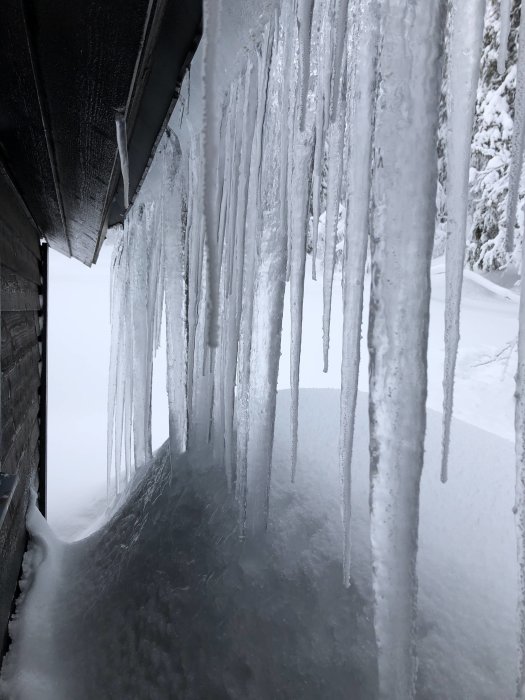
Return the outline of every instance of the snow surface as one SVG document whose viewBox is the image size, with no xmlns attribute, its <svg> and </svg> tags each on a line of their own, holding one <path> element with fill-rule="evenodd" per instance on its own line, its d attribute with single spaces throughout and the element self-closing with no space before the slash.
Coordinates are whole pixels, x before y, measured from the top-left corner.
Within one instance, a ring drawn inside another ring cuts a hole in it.
<svg viewBox="0 0 525 700">
<path fill-rule="evenodd" d="M 297 484 L 289 483 L 289 392 L 279 393 L 269 531 L 260 541 L 242 543 L 238 537 L 237 512 L 223 472 L 206 451 L 180 457 L 172 471 L 166 446 L 161 449 L 150 467 L 139 472 L 122 507 L 98 532 L 75 544 L 60 543 L 34 509 L 28 522 L 34 538 L 25 563 L 25 599 L 11 630 L 16 640 L 3 668 L 0 697 L 45 700 L 109 698 L 312 698 L 371 700 L 377 690 L 371 595 L 368 499 L 368 429 L 366 396 L 360 394 L 357 413 L 353 499 L 353 539 L 355 546 L 352 588 L 342 587 L 340 492 L 338 457 L 339 392 L 335 390 L 301 390 Z M 430 411 L 422 490 L 419 558 L 418 699 L 487 700 L 511 697 L 514 683 L 516 568 L 513 529 L 513 445 L 507 441 L 458 421 L 453 424 L 450 485 L 444 488 L 439 482 L 440 415 Z"/>
<path fill-rule="evenodd" d="M 221 469 L 211 467 L 208 453 L 183 458 L 167 476 L 166 447 L 137 492 L 149 494 L 145 502 L 135 494 L 113 521 L 88 539 L 71 546 L 58 541 L 34 512 L 29 523 L 38 536 L 26 564 L 26 578 L 32 580 L 44 547 L 48 555 L 12 629 L 16 641 L 2 675 L 4 697 L 38 700 L 104 697 L 161 698 L 180 690 L 180 697 L 285 698 L 349 697 L 371 699 L 376 691 L 368 535 L 368 440 L 365 397 L 360 395 L 356 434 L 353 504 L 354 587 L 347 591 L 341 586 L 342 556 L 338 459 L 339 391 L 301 391 L 297 485 L 289 485 L 289 392 L 279 393 L 269 539 L 256 555 L 242 550 L 237 537 L 235 512 L 224 487 Z M 512 436 L 514 355 L 511 348 L 497 356 L 517 335 L 517 303 L 478 275 L 465 277 L 462 301 L 462 324 L 455 412 L 480 429 L 453 421 L 450 484 L 439 484 L 439 415 L 430 413 L 420 523 L 418 653 L 420 659 L 418 697 L 479 700 L 511 697 L 514 679 L 516 581 L 515 538 L 512 513 L 514 480 Z M 92 271 L 52 253 L 50 363 L 49 520 L 57 535 L 70 540 L 105 519 L 105 406 L 109 333 L 107 318 L 111 247 L 107 246 Z M 301 386 L 339 387 L 337 361 L 323 374 L 321 283 L 306 279 Z M 429 364 L 429 405 L 439 410 L 442 404 L 444 274 L 441 259 L 433 265 Z M 161 351 L 154 374 L 154 447 L 168 436 L 164 366 Z M 342 348 L 342 303 L 338 279 L 333 300 L 331 352 L 337 358 Z M 291 332 L 285 315 L 279 388 L 289 387 L 288 346 Z M 170 478 L 173 486 L 162 496 L 160 485 Z M 366 354 L 359 383 L 366 388 Z M 85 369 L 79 378 L 76 361 Z"/>
</svg>

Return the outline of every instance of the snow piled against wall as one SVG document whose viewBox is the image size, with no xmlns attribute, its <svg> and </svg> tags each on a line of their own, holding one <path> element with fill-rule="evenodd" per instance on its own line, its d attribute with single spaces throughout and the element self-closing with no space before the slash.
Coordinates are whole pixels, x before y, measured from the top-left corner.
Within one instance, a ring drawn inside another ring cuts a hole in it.
<svg viewBox="0 0 525 700">
<path fill-rule="evenodd" d="M 71 546 L 57 542 L 35 510 L 29 518 L 33 539 L 24 569 L 26 597 L 11 628 L 15 641 L 3 670 L 0 696 L 10 700 L 91 700 L 95 698 L 153 698 L 261 700 L 268 698 L 370 700 L 378 692 L 372 612 L 368 501 L 368 432 L 365 396 L 360 399 L 357 424 L 356 470 L 353 494 L 355 557 L 351 589 L 341 587 L 339 485 L 337 450 L 339 395 L 335 390 L 304 390 L 301 395 L 301 427 L 297 484 L 289 482 L 289 392 L 279 394 L 269 532 L 252 545 L 239 539 L 237 512 L 227 490 L 224 473 L 205 450 L 181 457 L 172 472 L 166 446 L 159 451 L 150 466 L 140 471 L 125 502 L 101 531 Z M 422 490 L 419 568 L 420 592 L 417 644 L 420 662 L 417 697 L 421 700 L 489 700 L 513 696 L 516 570 L 512 530 L 512 444 L 464 424 L 456 423 L 452 453 L 453 489 L 439 486 L 440 416 L 431 412 Z"/>
</svg>

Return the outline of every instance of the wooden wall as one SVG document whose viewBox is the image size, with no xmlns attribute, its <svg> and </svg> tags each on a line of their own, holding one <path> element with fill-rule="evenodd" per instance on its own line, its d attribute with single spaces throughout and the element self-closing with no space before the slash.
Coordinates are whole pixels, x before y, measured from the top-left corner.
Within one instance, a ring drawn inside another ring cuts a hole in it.
<svg viewBox="0 0 525 700">
<path fill-rule="evenodd" d="M 26 542 L 25 521 L 31 486 L 35 485 L 40 458 L 39 440 L 40 430 L 40 393 L 42 366 L 41 358 L 42 292 L 42 253 L 39 234 L 31 222 L 15 192 L 0 170 L 0 255 L 1 359 L 0 472 L 18 475 L 19 480 L 5 519 L 0 529 L 0 642 L 6 639 L 7 626 Z"/>
</svg>

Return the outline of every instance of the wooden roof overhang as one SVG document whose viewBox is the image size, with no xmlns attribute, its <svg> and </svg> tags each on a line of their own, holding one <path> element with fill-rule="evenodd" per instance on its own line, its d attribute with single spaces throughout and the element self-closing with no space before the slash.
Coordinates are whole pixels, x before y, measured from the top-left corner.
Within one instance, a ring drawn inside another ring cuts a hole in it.
<svg viewBox="0 0 525 700">
<path fill-rule="evenodd" d="M 126 118 L 130 169 L 130 200 L 136 194 L 178 96 L 182 79 L 200 39 L 202 16 L 202 0 L 3 0 L 0 9 L 0 173 L 18 193 L 35 226 L 52 247 L 89 265 L 95 262 L 108 225 L 122 221 L 125 214 L 116 137 L 115 118 L 117 110 L 123 110 Z"/>
</svg>

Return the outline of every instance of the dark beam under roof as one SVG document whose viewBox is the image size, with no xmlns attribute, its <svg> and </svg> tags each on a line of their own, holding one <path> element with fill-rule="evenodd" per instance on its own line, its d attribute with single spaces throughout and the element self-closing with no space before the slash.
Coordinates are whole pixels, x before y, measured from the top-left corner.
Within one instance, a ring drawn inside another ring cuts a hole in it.
<svg viewBox="0 0 525 700">
<path fill-rule="evenodd" d="M 141 182 L 178 94 L 184 73 L 200 38 L 202 7 L 198 0 L 2 0 L 0 12 L 0 161 L 39 229 L 53 247 L 88 264 L 95 261 L 103 239 L 105 226 L 122 220 L 124 215 L 115 132 L 115 110 L 125 109 L 128 132 L 130 165 L 130 195 L 134 194 Z"/>
</svg>

